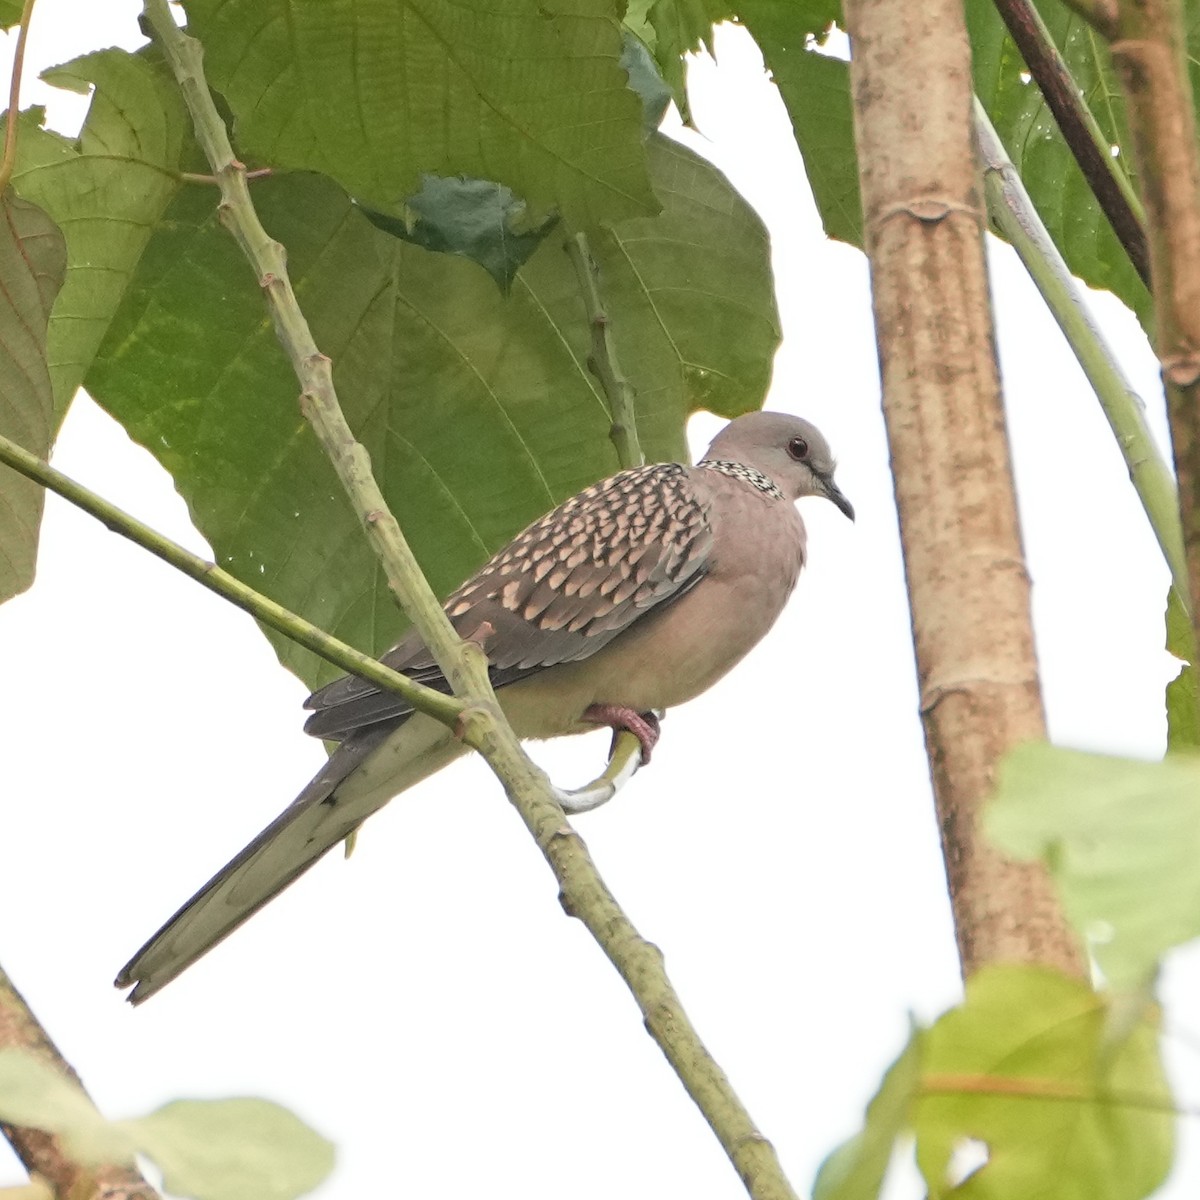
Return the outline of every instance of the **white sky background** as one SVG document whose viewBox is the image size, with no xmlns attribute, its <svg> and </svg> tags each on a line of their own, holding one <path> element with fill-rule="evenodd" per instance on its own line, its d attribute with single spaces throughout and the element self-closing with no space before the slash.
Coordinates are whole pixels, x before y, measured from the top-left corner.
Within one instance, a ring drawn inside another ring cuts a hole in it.
<svg viewBox="0 0 1200 1200">
<path fill-rule="evenodd" d="M 262 1094 L 287 1104 L 339 1145 L 339 1168 L 320 1196 L 502 1194 L 538 1200 L 662 1197 L 732 1200 L 742 1185 L 642 1026 L 633 1001 L 580 924 L 562 916 L 552 875 L 484 766 L 462 762 L 371 819 L 349 865 L 334 854 L 152 1002 L 134 1012 L 109 985 L 115 971 L 148 934 L 290 800 L 323 760 L 321 745 L 301 734 L 303 686 L 282 670 L 250 619 L 51 496 L 36 587 L 0 610 L 0 716 L 6 768 L 0 848 L 0 961 L 109 1115 L 138 1114 L 174 1097 Z M 957 969 L 919 722 L 905 593 L 879 401 L 866 265 L 859 252 L 824 239 L 782 107 L 748 38 L 723 29 L 717 55 L 691 71 L 698 136 L 685 139 L 723 168 L 770 225 L 785 335 L 769 405 L 815 419 L 840 455 L 839 480 L 860 514 L 853 527 L 826 503 L 805 501 L 811 559 L 787 614 L 751 658 L 709 694 L 670 715 L 654 763 L 611 805 L 577 821 L 606 878 L 642 932 L 659 945 L 692 1017 L 803 1193 L 825 1153 L 857 1128 L 866 1102 L 904 1038 L 910 1011 L 928 1020 L 958 996 Z M 1162 687 L 1172 671 L 1160 647 L 1167 576 L 1096 401 L 1012 253 L 993 246 L 999 335 L 1051 733 L 1063 743 L 1152 757 L 1163 749 Z M 69 417 L 54 457 L 59 467 L 199 552 L 207 554 L 166 474 L 83 396 Z M 55 97 L 60 126 L 78 119 L 79 101 L 33 82 L 37 69 L 111 43 L 137 45 L 136 0 L 41 0 L 36 11 L 23 104 Z M 1106 294 L 1094 307 L 1166 439 L 1155 366 L 1133 318 Z M 536 748 L 535 755 L 564 785 L 590 778 L 608 743 L 603 734 Z M 1191 1100 L 1200 1098 L 1200 1053 L 1173 1041 L 1172 1060 Z M 1200 970 L 1185 958 L 1168 974 L 1167 991 L 1195 1003 Z M 1193 1149 L 1168 1193 L 1194 1193 L 1200 1167 Z M 720 423 L 697 418 L 694 447 L 700 451 Z M 0 1153 L 0 1184 L 23 1178 L 15 1160 Z"/>
</svg>

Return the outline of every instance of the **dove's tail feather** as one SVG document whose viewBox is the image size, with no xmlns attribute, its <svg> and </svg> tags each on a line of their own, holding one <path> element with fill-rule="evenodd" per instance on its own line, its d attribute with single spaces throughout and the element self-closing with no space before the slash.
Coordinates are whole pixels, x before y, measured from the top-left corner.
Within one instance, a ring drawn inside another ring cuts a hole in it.
<svg viewBox="0 0 1200 1200">
<path fill-rule="evenodd" d="M 343 742 L 298 798 L 164 924 L 120 971 L 114 983 L 118 988 L 134 987 L 128 998 L 134 1005 L 149 998 L 237 928 L 398 793 L 441 768 L 466 749 L 444 725 L 419 714 L 410 719 L 373 726 Z"/>
</svg>

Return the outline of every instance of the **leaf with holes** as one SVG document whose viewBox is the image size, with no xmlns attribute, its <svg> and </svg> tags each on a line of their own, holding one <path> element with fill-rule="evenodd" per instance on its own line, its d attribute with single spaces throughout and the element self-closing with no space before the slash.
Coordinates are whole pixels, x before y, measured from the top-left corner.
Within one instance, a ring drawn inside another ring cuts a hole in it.
<svg viewBox="0 0 1200 1200">
<path fill-rule="evenodd" d="M 1108 1041 L 1109 1013 L 1106 1001 L 1083 982 L 1033 967 L 993 966 L 980 970 L 967 981 L 965 1003 L 941 1017 L 922 1039 L 921 1097 L 912 1108 L 918 1162 L 932 1199 L 997 1200 L 1047 1194 L 1048 1180 L 1055 1200 L 1142 1200 L 1163 1181 L 1170 1166 L 1174 1125 L 1173 1106 L 1160 1061 L 1156 1029 L 1145 1023 L 1134 1026 L 1119 1045 Z M 968 1141 L 985 1144 L 987 1163 L 962 1182 L 949 1175 L 954 1151 Z"/>
</svg>

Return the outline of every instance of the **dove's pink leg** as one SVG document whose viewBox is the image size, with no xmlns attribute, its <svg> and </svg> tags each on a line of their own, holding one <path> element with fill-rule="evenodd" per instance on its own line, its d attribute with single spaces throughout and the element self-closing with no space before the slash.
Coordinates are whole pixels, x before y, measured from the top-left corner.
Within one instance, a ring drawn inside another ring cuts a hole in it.
<svg viewBox="0 0 1200 1200">
<path fill-rule="evenodd" d="M 611 704 L 593 704 L 583 714 L 583 720 L 600 725 L 606 725 L 612 728 L 615 736 L 620 730 L 628 730 L 638 738 L 641 746 L 641 757 L 643 766 L 649 763 L 652 751 L 661 734 L 659 720 L 652 712 L 640 713 L 629 707 Z"/>
</svg>

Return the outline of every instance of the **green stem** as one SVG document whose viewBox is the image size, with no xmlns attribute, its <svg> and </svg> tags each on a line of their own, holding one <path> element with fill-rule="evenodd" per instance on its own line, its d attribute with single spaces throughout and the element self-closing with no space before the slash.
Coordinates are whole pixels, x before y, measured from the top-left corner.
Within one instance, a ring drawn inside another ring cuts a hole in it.
<svg viewBox="0 0 1200 1200">
<path fill-rule="evenodd" d="M 19 100 L 28 32 L 35 0 L 24 0 L 18 28 L 11 75 L 8 114 L 6 123 L 2 158 L 0 162 L 0 195 L 6 190 L 11 180 L 16 161 Z"/>
<path fill-rule="evenodd" d="M 279 336 L 302 385 L 301 405 L 341 479 L 384 566 L 390 586 L 455 690 L 467 702 L 456 723 L 466 743 L 482 753 L 556 874 L 564 909 L 582 920 L 628 984 L 644 1014 L 647 1027 L 704 1114 L 755 1200 L 796 1200 L 770 1144 L 759 1133 L 719 1067 L 702 1044 L 666 974 L 658 949 L 640 937 L 604 884 L 582 840 L 565 819 L 547 777 L 527 758 L 514 732 L 501 715 L 489 682 L 487 660 L 478 646 L 460 641 L 427 583 L 373 479 L 366 451 L 355 441 L 338 404 L 328 359 L 318 351 L 288 280 L 283 249 L 261 226 L 251 200 L 242 164 L 237 161 L 203 75 L 201 46 L 174 24 L 166 0 L 145 0 L 145 14 L 181 87 L 203 149 L 221 189 L 220 214 L 257 273 Z"/>
<path fill-rule="evenodd" d="M 583 294 L 592 335 L 592 348 L 588 361 L 589 368 L 600 382 L 608 400 L 612 422 L 610 432 L 622 468 L 642 465 L 645 461 L 637 430 L 633 388 L 620 367 L 611 330 L 611 324 L 600 294 L 597 264 L 591 254 L 586 234 L 578 233 L 568 237 L 564 246 L 575 268 Z"/>
<path fill-rule="evenodd" d="M 362 677 L 384 689 L 398 693 L 415 708 L 451 725 L 458 719 L 464 706 L 461 701 L 416 683 L 330 635 L 245 584 L 232 575 L 177 544 L 4 437 L 0 436 L 0 462 L 56 493 L 103 523 L 107 528 L 142 547 L 285 636 L 349 673 Z"/>
<path fill-rule="evenodd" d="M 1004 237 L 1012 244 L 1062 331 L 1099 400 L 1124 457 L 1133 484 L 1171 572 L 1173 586 L 1186 611 L 1190 611 L 1187 565 L 1174 475 L 1155 442 L 1146 418 L 1145 408 L 1089 314 L 1084 299 L 1067 266 L 1038 215 L 982 104 L 975 98 L 976 133 L 981 152 L 989 217 Z"/>
</svg>

